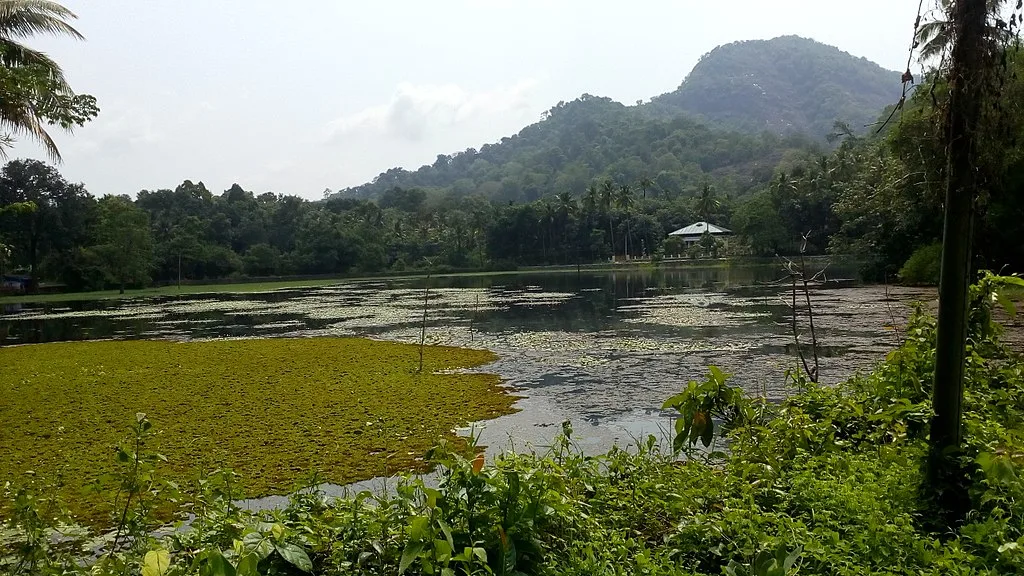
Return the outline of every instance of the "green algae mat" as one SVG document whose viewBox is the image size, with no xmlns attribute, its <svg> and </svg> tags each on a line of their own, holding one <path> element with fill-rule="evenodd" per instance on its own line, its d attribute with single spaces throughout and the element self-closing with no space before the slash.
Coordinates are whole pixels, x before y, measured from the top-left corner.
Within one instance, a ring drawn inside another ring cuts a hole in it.
<svg viewBox="0 0 1024 576">
<path fill-rule="evenodd" d="M 146 413 L 158 434 L 150 447 L 169 458 L 161 469 L 168 479 L 184 482 L 222 466 L 241 474 L 243 492 L 249 497 L 286 493 L 315 470 L 326 481 L 342 484 L 401 470 L 422 469 L 422 455 L 441 438 L 451 437 L 454 427 L 512 412 L 513 401 L 494 375 L 458 373 L 457 369 L 483 365 L 496 359 L 491 352 L 444 347 L 426 347 L 423 372 L 418 372 L 418 346 L 351 338 L 338 339 L 275 339 L 196 342 L 120 341 L 61 343 L 0 348 L 0 483 L 18 483 L 30 477 L 46 481 L 62 478 L 63 501 L 85 521 L 96 524 L 108 517 L 114 494 L 102 488 L 103 477 L 114 470 L 114 446 L 127 435 L 136 412 Z"/>
</svg>

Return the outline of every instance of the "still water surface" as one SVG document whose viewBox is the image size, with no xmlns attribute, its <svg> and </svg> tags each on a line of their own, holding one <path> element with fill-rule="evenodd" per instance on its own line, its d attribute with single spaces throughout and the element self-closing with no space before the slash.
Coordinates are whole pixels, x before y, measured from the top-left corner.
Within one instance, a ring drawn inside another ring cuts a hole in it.
<svg viewBox="0 0 1024 576">
<path fill-rule="evenodd" d="M 672 420 L 658 407 L 689 380 L 700 378 L 712 363 L 733 374 L 733 383 L 775 400 L 787 395 L 786 371 L 797 366 L 789 291 L 777 266 L 688 268 L 599 273 L 558 273 L 431 278 L 428 295 L 424 279 L 354 282 L 333 286 L 252 294 L 218 294 L 6 307 L 0 315 L 0 345 L 108 338 L 187 339 L 279 337 L 360 336 L 407 342 L 418 342 L 425 295 L 427 299 L 427 343 L 486 348 L 496 352 L 501 359 L 481 370 L 498 374 L 522 396 L 518 413 L 476 425 L 482 441 L 493 448 L 545 446 L 565 419 L 573 422 L 576 437 L 585 451 L 596 452 L 652 434 L 663 437 Z M 837 382 L 878 362 L 897 340 L 891 324 L 902 325 L 912 301 L 932 298 L 928 292 L 857 285 L 847 280 L 815 288 L 812 292 L 823 382 Z M 806 318 L 800 317 L 800 332 L 807 343 Z"/>
</svg>

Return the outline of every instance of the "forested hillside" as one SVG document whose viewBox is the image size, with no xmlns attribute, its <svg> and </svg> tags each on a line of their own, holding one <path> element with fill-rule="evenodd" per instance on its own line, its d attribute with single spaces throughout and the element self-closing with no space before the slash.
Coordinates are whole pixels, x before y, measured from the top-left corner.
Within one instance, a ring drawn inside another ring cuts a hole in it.
<svg viewBox="0 0 1024 576">
<path fill-rule="evenodd" d="M 783 37 L 772 40 L 743 42 L 719 47 L 704 57 L 678 90 L 638 106 L 627 106 L 606 98 L 586 94 L 571 102 L 560 102 L 546 113 L 544 119 L 499 142 L 449 155 L 439 155 L 435 162 L 413 171 L 394 167 L 366 184 L 341 191 L 342 196 L 374 199 L 393 187 L 448 190 L 459 196 L 478 194 L 491 200 L 525 202 L 565 192 L 578 192 L 595 179 L 607 178 L 629 183 L 648 177 L 664 195 L 693 195 L 707 181 L 712 181 L 725 195 L 742 195 L 768 180 L 780 161 L 819 148 L 838 120 L 856 129 L 877 118 L 883 108 L 898 99 L 900 75 L 816 41 L 795 37 Z"/>
<path fill-rule="evenodd" d="M 630 183 L 646 177 L 654 181 L 656 190 L 668 196 L 691 195 L 706 181 L 711 180 L 729 194 L 741 194 L 770 179 L 775 166 L 788 155 L 799 155 L 817 147 L 811 139 L 795 135 L 785 138 L 770 134 L 750 135 L 711 128 L 682 114 L 670 119 L 652 118 L 640 108 L 624 106 L 607 98 L 585 95 L 571 102 L 561 102 L 546 113 L 545 119 L 498 143 L 485 145 L 479 150 L 471 149 L 451 155 L 439 155 L 434 163 L 412 172 L 396 167 L 380 175 L 370 183 L 343 191 L 341 197 L 375 198 L 394 187 L 448 190 L 459 196 L 476 194 L 495 201 L 528 202 L 565 192 L 579 192 L 595 179 L 607 178 Z"/>
<path fill-rule="evenodd" d="M 857 58 L 836 48 L 796 36 L 787 36 L 773 39 L 738 42 L 718 47 L 704 56 L 677 90 L 654 99 L 648 107 L 656 115 L 667 118 L 684 112 L 702 119 L 711 125 L 753 133 L 764 131 L 781 134 L 800 133 L 822 141 L 831 133 L 836 122 L 846 123 L 856 131 L 863 131 L 865 125 L 876 121 L 882 109 L 897 102 L 900 94 L 901 73 L 886 70 L 865 58 Z"/>
</svg>

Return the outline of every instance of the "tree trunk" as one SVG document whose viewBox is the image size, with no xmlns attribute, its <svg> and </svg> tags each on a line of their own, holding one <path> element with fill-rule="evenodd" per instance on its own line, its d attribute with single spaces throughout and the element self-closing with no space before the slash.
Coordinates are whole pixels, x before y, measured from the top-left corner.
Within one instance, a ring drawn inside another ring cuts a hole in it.
<svg viewBox="0 0 1024 576">
<path fill-rule="evenodd" d="M 953 25 L 955 36 L 950 71 L 950 98 L 946 129 L 948 155 L 945 212 L 937 333 L 935 378 L 933 392 L 934 415 L 931 424 L 929 468 L 930 484 L 936 495 L 935 501 L 953 522 L 968 500 L 965 484 L 957 479 L 957 463 L 953 457 L 960 448 L 962 437 L 961 425 L 968 297 L 971 260 L 971 241 L 978 176 L 975 169 L 977 138 L 975 132 L 980 119 L 983 76 L 984 34 L 986 23 L 986 0 L 956 0 L 953 9 Z"/>
<path fill-rule="evenodd" d="M 610 242 L 612 253 L 612 261 L 615 262 L 615 247 L 613 227 L 612 218 L 610 211 L 609 213 L 609 226 Z"/>
</svg>

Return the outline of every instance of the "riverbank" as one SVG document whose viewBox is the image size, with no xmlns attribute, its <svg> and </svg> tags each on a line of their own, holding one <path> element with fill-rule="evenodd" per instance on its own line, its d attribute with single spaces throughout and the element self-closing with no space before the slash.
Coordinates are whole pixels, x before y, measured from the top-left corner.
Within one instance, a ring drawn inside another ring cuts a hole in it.
<svg viewBox="0 0 1024 576">
<path fill-rule="evenodd" d="M 424 469 L 423 453 L 443 439 L 454 439 L 453 428 L 511 412 L 514 401 L 496 376 L 458 372 L 494 361 L 491 352 L 445 347 L 426 347 L 420 372 L 418 346 L 351 338 L 277 339 L 194 342 L 142 341 L 75 342 L 0 348 L 4 377 L 1 382 L 0 479 L 18 484 L 27 476 L 61 482 L 56 491 L 82 520 L 95 524 L 110 518 L 113 494 L 111 450 L 124 435 L 134 414 L 147 413 L 157 435 L 148 448 L 167 457 L 166 477 L 184 484 L 219 468 L 230 468 L 241 475 L 240 493 L 248 497 L 286 493 L 311 474 L 320 473 L 322 480 L 342 484 L 400 471 Z"/>
<path fill-rule="evenodd" d="M 330 277 L 272 278 L 252 279 L 242 278 L 207 283 L 187 281 L 179 285 L 169 285 L 126 290 L 123 294 L 118 290 L 49 293 L 43 294 L 23 294 L 0 296 L 0 305 L 9 304 L 50 303 L 81 301 L 126 299 L 167 296 L 225 293 L 252 293 L 291 289 L 321 287 L 361 281 L 406 280 L 427 277 L 428 270 L 416 270 L 372 275 L 334 276 Z M 473 270 L 430 272 L 431 277 L 458 277 L 497 276 L 527 274 L 561 274 L 575 272 L 605 272 L 647 270 L 690 269 L 709 269 L 751 266 L 767 266 L 778 265 L 778 258 L 735 258 L 707 259 L 676 259 L 660 261 L 638 260 L 627 262 L 608 262 L 574 265 L 563 265 L 522 267 L 512 270 Z M 810 257 L 807 264 L 813 267 L 834 260 L 829 257 Z"/>
</svg>

